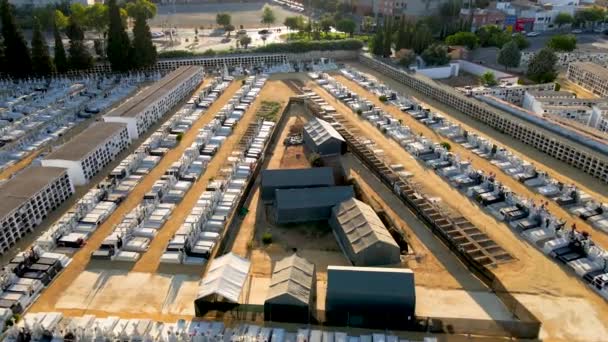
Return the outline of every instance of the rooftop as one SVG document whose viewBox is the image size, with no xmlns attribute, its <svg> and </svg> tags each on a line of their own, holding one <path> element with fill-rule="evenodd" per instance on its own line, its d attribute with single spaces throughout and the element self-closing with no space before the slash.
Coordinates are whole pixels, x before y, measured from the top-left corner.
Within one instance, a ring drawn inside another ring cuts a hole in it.
<svg viewBox="0 0 608 342">
<path fill-rule="evenodd" d="M 266 169 L 262 171 L 261 187 L 295 187 L 316 186 L 323 185 L 330 186 L 335 184 L 332 167 L 320 167 L 318 168 L 286 169 Z"/>
<path fill-rule="evenodd" d="M 340 134 L 331 124 L 326 121 L 316 118 L 314 118 L 305 125 L 304 128 L 313 140 L 316 145 L 320 145 L 332 138 L 337 140 L 344 141 L 343 137 Z"/>
<path fill-rule="evenodd" d="M 543 107 L 544 110 L 560 110 L 579 111 L 591 111 L 592 109 L 591 107 L 578 105 L 548 105 Z"/>
<path fill-rule="evenodd" d="M 310 300 L 311 289 L 315 286 L 314 281 L 314 277 L 315 265 L 294 254 L 277 262 L 273 271 L 269 290 L 267 300 L 270 300 L 286 294 L 296 299 L 303 304 L 308 305 Z"/>
<path fill-rule="evenodd" d="M 532 96 L 536 98 L 557 97 L 562 97 L 575 98 L 576 96 L 574 93 L 566 91 L 543 91 L 531 90 L 527 92 Z"/>
<path fill-rule="evenodd" d="M 605 68 L 595 63 L 589 62 L 574 62 L 569 64 L 580 68 L 587 72 L 592 73 L 602 78 L 607 79 L 608 79 L 608 69 Z"/>
<path fill-rule="evenodd" d="M 65 173 L 67 169 L 54 167 L 48 167 L 32 166 L 19 173 L 0 185 L 0 213 L 0 217 L 4 217 L 17 208 L 18 208 L 45 186 Z"/>
<path fill-rule="evenodd" d="M 48 160 L 53 159 L 77 161 L 81 160 L 87 155 L 94 150 L 101 144 L 125 128 L 127 124 L 119 123 L 95 122 L 86 129 L 66 143 L 44 158 Z"/>
<path fill-rule="evenodd" d="M 134 117 L 140 114 L 149 105 L 151 100 L 155 99 L 159 99 L 163 97 L 173 88 L 184 81 L 201 67 L 196 66 L 182 66 L 168 74 L 161 79 L 134 96 L 130 100 L 110 111 L 106 116 Z"/>
<path fill-rule="evenodd" d="M 222 256 L 215 258 L 211 263 L 207 272 L 201 281 L 199 291 L 197 295 L 197 299 L 201 299 L 213 294 L 221 296 L 234 303 L 238 303 L 242 289 L 249 273 L 250 265 L 250 261 L 233 253 L 229 253 Z"/>
<path fill-rule="evenodd" d="M 333 186 L 329 187 L 306 188 L 294 189 L 280 189 L 276 190 L 276 201 L 278 209 L 289 209 L 312 208 L 332 206 L 355 196 L 352 186 Z"/>
</svg>

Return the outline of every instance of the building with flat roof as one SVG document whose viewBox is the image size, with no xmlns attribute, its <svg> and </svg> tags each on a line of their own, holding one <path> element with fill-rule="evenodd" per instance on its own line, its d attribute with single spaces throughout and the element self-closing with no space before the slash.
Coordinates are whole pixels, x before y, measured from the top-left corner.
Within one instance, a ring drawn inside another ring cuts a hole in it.
<svg viewBox="0 0 608 342">
<path fill-rule="evenodd" d="M 400 264 L 400 248 L 379 217 L 370 206 L 354 198 L 351 198 L 340 203 L 333 208 L 329 223 L 334 233 L 343 252 L 353 265 L 358 266 L 375 266 L 395 264 Z"/>
<path fill-rule="evenodd" d="M 96 122 L 75 137 L 52 152 L 41 161 L 43 167 L 61 167 L 67 169 L 69 177 L 74 185 L 83 185 L 89 182 L 100 170 L 111 162 L 121 152 L 127 148 L 130 142 L 126 124 L 122 123 L 118 123 Z"/>
<path fill-rule="evenodd" d="M 603 97 L 608 97 L 608 69 L 592 62 L 573 62 L 568 65 L 567 74 L 567 79 L 592 92 Z"/>
<path fill-rule="evenodd" d="M 276 222 L 280 224 L 327 220 L 330 218 L 333 207 L 343 201 L 355 196 L 352 186 L 332 186 L 328 187 L 324 187 L 293 189 L 276 189 L 276 195 L 275 206 Z"/>
<path fill-rule="evenodd" d="M 272 275 L 267 297 L 264 303 L 264 314 L 265 320 L 308 323 L 315 308 L 316 280 L 315 265 L 303 258 L 294 254 L 276 262 Z"/>
<path fill-rule="evenodd" d="M 337 324 L 349 326 L 374 326 L 377 322 L 381 326 L 388 327 L 395 325 L 403 324 L 414 317 L 416 302 L 414 273 L 409 269 L 397 268 L 364 267 L 342 266 L 327 266 L 327 287 L 325 307 L 330 324 Z"/>
<path fill-rule="evenodd" d="M 198 66 L 182 66 L 174 70 L 152 85 L 135 95 L 131 99 L 112 110 L 103 117 L 105 122 L 117 122 L 127 124 L 129 135 L 131 139 L 136 139 L 145 132 L 167 112 L 185 98 L 191 94 L 202 81 L 204 76 L 203 69 Z"/>
<path fill-rule="evenodd" d="M 321 167 L 317 168 L 289 169 L 266 169 L 261 171 L 261 196 L 264 201 L 273 201 L 275 198 L 275 191 L 278 189 L 287 189 L 308 188 L 334 186 L 335 182 L 332 168 L 328 167 Z"/>
<path fill-rule="evenodd" d="M 553 91 L 555 88 L 555 83 L 550 83 L 527 85 L 521 85 L 513 83 L 502 83 L 493 87 L 480 86 L 476 87 L 465 87 L 455 88 L 468 96 L 476 97 L 477 96 L 485 96 L 490 95 L 520 106 L 523 104 L 525 93 L 531 91 Z"/>
<path fill-rule="evenodd" d="M 65 168 L 32 166 L 25 169 L 0 185 L 0 254 L 5 252 L 27 233 L 31 231 L 43 221 L 50 212 L 54 210 L 75 192 Z"/>
<path fill-rule="evenodd" d="M 346 144 L 344 139 L 336 129 L 328 122 L 317 118 L 313 118 L 304 126 L 303 135 L 303 140 L 305 145 L 309 151 L 317 153 L 322 156 L 339 155 L 346 151 Z"/>
</svg>

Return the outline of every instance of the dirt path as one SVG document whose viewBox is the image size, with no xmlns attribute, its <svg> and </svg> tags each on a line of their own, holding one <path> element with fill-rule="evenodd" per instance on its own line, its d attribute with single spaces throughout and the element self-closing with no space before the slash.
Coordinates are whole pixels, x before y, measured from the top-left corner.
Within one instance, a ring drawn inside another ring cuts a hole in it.
<svg viewBox="0 0 608 342">
<path fill-rule="evenodd" d="M 198 134 L 198 130 L 213 119 L 213 114 L 225 104 L 240 87 L 240 82 L 233 82 L 213 105 L 208 112 L 199 118 L 184 136 L 182 142 L 175 148 L 171 150 L 162 158 L 160 162 L 133 190 L 110 217 L 97 229 L 84 246 L 74 255 L 71 263 L 53 282 L 41 295 L 29 311 L 35 312 L 46 311 L 53 311 L 56 303 L 62 293 L 86 268 L 90 260 L 91 253 L 97 249 L 108 235 L 112 232 L 114 227 L 122 221 L 123 217 L 140 203 L 143 197 L 152 187 L 155 181 L 159 179 L 172 164 L 179 159 L 185 150 Z"/>
<path fill-rule="evenodd" d="M 482 170 L 487 173 L 494 173 L 497 180 L 517 194 L 532 199 L 537 203 L 548 202 L 547 206 L 550 212 L 557 217 L 568 222 L 567 227 L 571 223 L 575 223 L 579 229 L 585 230 L 591 233 L 594 241 L 600 246 L 608 249 L 608 235 L 592 227 L 585 221 L 577 217 L 572 215 L 553 201 L 548 200 L 547 198 L 533 191 L 522 183 L 507 175 L 502 170 L 485 159 L 475 154 L 458 144 L 451 142 L 451 151 L 460 155 L 463 160 L 470 160 L 473 168 Z M 341 75 L 334 75 L 338 81 L 352 90 L 357 94 L 371 101 L 378 106 L 395 117 L 402 120 L 404 124 L 410 127 L 414 133 L 420 133 L 436 142 L 449 141 L 441 136 L 425 125 L 411 116 L 402 112 L 394 106 L 384 104 L 378 100 L 378 97 Z M 602 201 L 607 200 L 602 196 Z M 545 170 L 548 168 L 540 166 Z M 571 179 L 568 183 L 572 183 Z"/>
<path fill-rule="evenodd" d="M 513 232 L 503 223 L 498 221 L 478 207 L 475 203 L 449 185 L 440 177 L 417 162 L 414 158 L 395 142 L 382 134 L 371 124 L 352 113 L 348 107 L 334 99 L 333 96 L 314 83 L 309 81 L 308 86 L 315 91 L 330 104 L 334 106 L 340 112 L 345 114 L 344 118 L 364 135 L 376 142 L 377 147 L 383 150 L 386 156 L 391 162 L 404 164 L 405 169 L 413 173 L 412 181 L 416 183 L 422 191 L 438 199 L 450 209 L 463 215 L 519 260 L 498 266 L 494 271 L 509 290 L 515 292 L 540 294 L 550 297 L 568 296 L 585 298 L 601 317 L 605 317 L 608 313 L 608 306 L 603 299 L 589 289 L 586 285 L 570 272 L 550 259 Z"/>
<path fill-rule="evenodd" d="M 529 161 L 541 169 L 548 172 L 550 176 L 566 184 L 570 184 L 575 183 L 580 188 L 602 202 L 606 202 L 608 198 L 608 186 L 592 176 L 587 174 L 519 141 L 512 137 L 505 134 L 501 133 L 485 124 L 436 101 L 432 100 L 418 92 L 379 73 L 359 63 L 349 63 L 354 67 L 359 70 L 375 77 L 397 91 L 413 97 L 427 106 L 443 114 L 454 123 L 460 125 L 469 131 L 475 132 L 481 136 L 497 142 L 500 145 L 508 147 L 510 151 L 519 157 Z"/>
</svg>

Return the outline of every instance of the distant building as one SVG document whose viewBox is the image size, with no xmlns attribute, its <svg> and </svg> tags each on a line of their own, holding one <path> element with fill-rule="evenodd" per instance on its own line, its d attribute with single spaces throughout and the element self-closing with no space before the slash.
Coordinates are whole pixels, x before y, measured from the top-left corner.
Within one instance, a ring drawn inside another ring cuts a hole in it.
<svg viewBox="0 0 608 342">
<path fill-rule="evenodd" d="M 149 129 L 148 128 L 158 121 L 166 112 L 192 93 L 192 92 L 200 83 L 203 79 L 203 69 L 198 66 L 181 66 L 150 86 L 134 96 L 127 101 L 103 116 L 104 122 L 111 122 L 126 123 L 128 128 L 128 132 L 131 139 L 136 139 Z"/>
<path fill-rule="evenodd" d="M 496 8 L 504 13 L 508 16 L 515 16 L 515 24 L 512 30 L 517 32 L 524 31 L 528 32 L 533 31 L 544 31 L 556 29 L 555 19 L 559 13 L 567 13 L 573 16 L 578 5 L 576 1 L 560 2 L 543 3 L 543 1 L 539 2 L 534 2 L 526 0 L 516 0 L 512 1 L 500 1 L 496 3 Z"/>
<path fill-rule="evenodd" d="M 493 96 L 514 104 L 521 106 L 524 100 L 524 96 L 527 91 L 553 91 L 555 88 L 555 83 L 550 83 L 530 85 L 522 85 L 510 83 L 503 83 L 497 86 L 493 87 L 478 86 L 480 87 L 469 87 L 455 88 L 469 96 L 477 97 L 478 96 Z"/>
<path fill-rule="evenodd" d="M 374 325 L 368 323 L 379 323 L 386 327 L 401 324 L 414 317 L 416 301 L 414 273 L 410 269 L 396 268 L 362 267 L 328 266 L 327 272 L 326 313 L 331 324 L 350 326 L 356 325 L 363 326 Z"/>
<path fill-rule="evenodd" d="M 320 167 L 318 168 L 288 169 L 266 169 L 261 171 L 261 196 L 264 201 L 273 201 L 275 198 L 275 193 L 277 189 L 292 189 L 303 188 L 326 187 L 335 185 L 332 167 Z"/>
<path fill-rule="evenodd" d="M 477 8 L 473 10 L 472 22 L 471 28 L 473 31 L 483 26 L 490 25 L 495 25 L 501 27 L 504 25 L 506 16 L 504 12 L 494 9 L 481 9 Z M 463 8 L 460 12 L 460 19 L 467 21 L 471 18 L 471 11 L 467 8 Z"/>
<path fill-rule="evenodd" d="M 119 123 L 112 123 L 96 122 L 79 134 L 44 158 L 41 162 L 42 166 L 59 167 L 67 168 L 69 177 L 74 185 L 83 185 L 87 183 L 103 168 L 115 159 L 118 154 L 127 148 L 130 142 L 129 136 L 127 130 L 127 125 Z"/>
<path fill-rule="evenodd" d="M 352 186 L 333 186 L 329 187 L 306 188 L 296 189 L 280 189 L 276 190 L 276 199 L 275 204 L 276 222 L 280 224 L 295 223 L 326 220 L 330 218 L 333 207 L 343 201 L 355 196 Z"/>
<path fill-rule="evenodd" d="M 605 68 L 597 64 L 590 62 L 574 62 L 569 64 L 567 72 L 567 79 L 594 93 L 603 97 L 608 97 L 608 69 Z"/>
<path fill-rule="evenodd" d="M 43 7 L 63 3 L 59 0 L 11 0 L 8 2 L 17 7 L 24 7 L 28 6 L 33 7 Z M 96 3 L 104 3 L 99 1 L 93 0 L 66 0 L 70 4 L 79 3 L 86 6 L 93 5 Z"/>
<path fill-rule="evenodd" d="M 267 297 L 264 303 L 264 314 L 265 320 L 304 323 L 308 323 L 315 308 L 316 280 L 315 265 L 303 258 L 294 254 L 276 262 L 272 275 Z"/>
<path fill-rule="evenodd" d="M 0 254 L 5 252 L 27 233 L 31 231 L 43 221 L 50 212 L 54 210 L 74 193 L 74 189 L 65 168 L 31 166 L 17 174 L 0 185 Z"/>
<path fill-rule="evenodd" d="M 344 153 L 346 150 L 346 144 L 344 139 L 336 129 L 329 122 L 316 118 L 314 118 L 307 123 L 304 127 L 303 136 L 304 143 L 309 151 L 317 153 L 322 156 L 338 155 Z"/>
<path fill-rule="evenodd" d="M 395 264 L 400 264 L 400 248 L 383 223 L 374 211 L 370 206 L 354 198 L 350 198 L 334 207 L 329 222 L 342 250 L 353 265 L 360 266 L 375 266 Z"/>
</svg>

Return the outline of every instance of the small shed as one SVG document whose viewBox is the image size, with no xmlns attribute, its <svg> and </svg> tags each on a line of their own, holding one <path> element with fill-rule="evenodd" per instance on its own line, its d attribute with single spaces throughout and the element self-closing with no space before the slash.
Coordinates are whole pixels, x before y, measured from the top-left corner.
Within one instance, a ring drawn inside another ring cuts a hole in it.
<svg viewBox="0 0 608 342">
<path fill-rule="evenodd" d="M 317 168 L 287 169 L 270 169 L 262 170 L 261 175 L 261 196 L 264 201 L 273 201 L 275 198 L 275 191 L 278 189 L 289 189 L 304 188 L 325 187 L 335 185 L 335 181 L 332 168 L 328 167 L 321 167 Z"/>
<path fill-rule="evenodd" d="M 305 145 L 309 151 L 317 153 L 322 156 L 337 155 L 344 153 L 346 150 L 346 142 L 339 132 L 328 122 L 318 118 L 314 118 L 304 126 L 303 139 Z"/>
<path fill-rule="evenodd" d="M 195 302 L 195 311 L 197 316 L 201 316 L 210 310 L 220 310 L 227 309 L 239 303 L 242 291 L 249 274 L 250 266 L 250 261 L 233 253 L 229 253 L 222 256 L 215 258 L 211 263 L 207 272 L 201 281 L 199 286 L 199 290 Z"/>
<path fill-rule="evenodd" d="M 375 266 L 395 264 L 400 263 L 400 248 L 379 217 L 370 206 L 354 198 L 351 198 L 334 207 L 329 222 L 341 248 L 346 256 L 354 266 Z"/>
<path fill-rule="evenodd" d="M 280 189 L 276 190 L 275 212 L 276 216 L 276 222 L 280 224 L 327 220 L 331 217 L 332 208 L 339 203 L 355 196 L 352 186 L 333 186 L 331 187 L 308 188 L 298 189 Z"/>
<path fill-rule="evenodd" d="M 326 311 L 329 324 L 333 324 L 366 327 L 381 327 L 402 326 L 406 321 L 414 318 L 416 300 L 414 274 L 412 270 L 403 268 L 360 267 L 348 266 L 328 266 L 327 273 Z"/>
<path fill-rule="evenodd" d="M 308 323 L 315 306 L 316 280 L 315 265 L 305 259 L 294 254 L 276 262 L 273 272 L 267 298 L 264 303 L 264 314 L 265 320 L 304 323 Z"/>
</svg>

